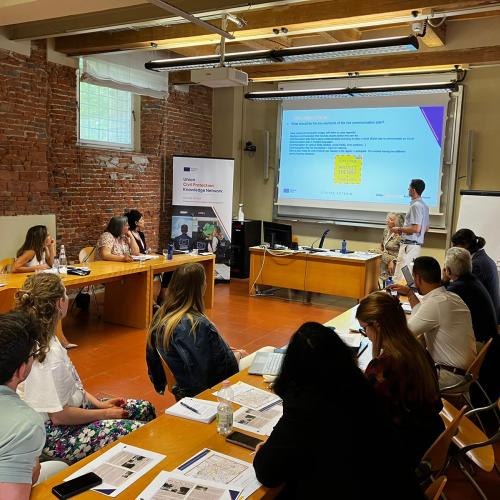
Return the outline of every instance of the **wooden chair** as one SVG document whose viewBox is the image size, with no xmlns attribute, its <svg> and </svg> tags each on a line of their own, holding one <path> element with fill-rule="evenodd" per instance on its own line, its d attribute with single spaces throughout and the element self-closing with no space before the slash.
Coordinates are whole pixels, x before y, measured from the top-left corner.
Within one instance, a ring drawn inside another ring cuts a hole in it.
<svg viewBox="0 0 500 500">
<path fill-rule="evenodd" d="M 483 500 L 487 498 L 477 483 L 467 469 L 470 463 L 486 472 L 490 472 L 495 468 L 499 474 L 499 469 L 495 461 L 494 449 L 493 444 L 500 441 L 500 426 L 495 434 L 490 438 L 470 420 L 470 416 L 481 412 L 494 410 L 498 407 L 500 408 L 500 400 L 486 407 L 472 410 L 466 413 L 460 420 L 457 433 L 453 436 L 452 440 L 458 451 L 452 454 L 452 458 Z M 443 408 L 441 415 L 446 427 L 450 425 L 459 413 L 459 412 L 452 404 L 443 399 Z"/>
<path fill-rule="evenodd" d="M 14 263 L 14 258 L 5 258 L 0 260 L 0 274 L 5 273 L 11 273 L 12 271 L 12 267 Z"/>
<path fill-rule="evenodd" d="M 489 404 L 492 403 L 490 399 L 479 382 L 479 373 L 487 353 L 493 341 L 492 337 L 486 342 L 469 367 L 462 381 L 456 384 L 441 389 L 441 395 L 444 396 L 462 397 L 469 406 L 473 408 L 470 398 L 468 394 L 471 385 L 476 384 Z"/>
<path fill-rule="evenodd" d="M 167 384 L 167 388 L 170 393 L 177 397 L 174 391 L 175 387 L 177 386 L 176 379 L 173 373 L 167 363 L 161 355 L 157 348 L 157 352 L 162 364 L 163 369 L 164 371 Z"/>
<path fill-rule="evenodd" d="M 425 491 L 425 498 L 428 500 L 437 500 L 440 498 L 444 488 L 447 481 L 447 476 L 441 476 L 433 481 L 428 487 Z"/>
<path fill-rule="evenodd" d="M 446 428 L 429 448 L 422 458 L 422 463 L 427 464 L 432 478 L 434 479 L 434 476 L 439 476 L 447 467 L 449 460 L 449 448 L 452 441 L 453 437 L 457 431 L 460 422 L 466 410 L 466 406 L 464 406 L 455 416 L 446 427 Z"/>
<path fill-rule="evenodd" d="M 80 250 L 79 255 L 79 262 L 82 263 L 91 262 L 95 261 L 95 248 L 91 246 L 87 246 Z"/>
</svg>

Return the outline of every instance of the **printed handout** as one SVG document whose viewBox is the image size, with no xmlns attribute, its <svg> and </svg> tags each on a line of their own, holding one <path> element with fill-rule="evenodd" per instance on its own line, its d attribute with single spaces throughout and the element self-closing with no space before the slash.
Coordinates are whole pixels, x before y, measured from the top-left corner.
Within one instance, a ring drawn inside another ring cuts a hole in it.
<svg viewBox="0 0 500 500">
<path fill-rule="evenodd" d="M 242 406 L 255 410 L 261 410 L 281 400 L 278 396 L 273 393 L 263 390 L 242 382 L 238 382 L 231 386 L 234 394 L 232 401 Z M 218 395 L 215 391 L 214 395 Z"/>
<path fill-rule="evenodd" d="M 93 472 L 99 476 L 102 480 L 102 484 L 92 489 L 111 497 L 115 497 L 163 460 L 165 455 L 160 454 L 136 447 L 119 443 L 112 448 L 89 463 L 64 480 L 67 481 L 89 472 Z"/>
<path fill-rule="evenodd" d="M 280 400 L 271 406 L 259 411 L 243 407 L 239 409 L 234 413 L 233 422 L 234 427 L 243 430 L 249 431 L 257 434 L 269 436 L 277 423 L 283 414 L 283 407 Z"/>
<path fill-rule="evenodd" d="M 177 468 L 177 471 L 190 478 L 197 480 L 206 480 L 222 484 L 233 489 L 242 491 L 242 496 L 245 498 L 250 495 L 260 487 L 260 483 L 257 481 L 252 464 L 224 454 L 219 453 L 209 449 L 204 449 L 196 455 Z"/>
<path fill-rule="evenodd" d="M 198 479 L 194 480 L 180 473 L 163 471 L 158 474 L 158 475 L 148 487 L 138 496 L 136 500 L 175 500 L 179 499 L 202 500 L 233 500 L 240 497 L 241 491 L 230 488 L 225 485 L 211 481 Z"/>
</svg>

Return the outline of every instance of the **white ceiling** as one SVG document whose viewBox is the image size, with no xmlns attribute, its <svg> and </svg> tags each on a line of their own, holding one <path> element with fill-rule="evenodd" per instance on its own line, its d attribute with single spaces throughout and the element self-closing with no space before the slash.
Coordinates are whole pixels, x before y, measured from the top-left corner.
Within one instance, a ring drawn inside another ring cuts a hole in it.
<svg viewBox="0 0 500 500">
<path fill-rule="evenodd" d="M 148 3 L 147 0 L 44 0 L 0 0 L 0 26 L 35 21 L 99 11 Z"/>
</svg>

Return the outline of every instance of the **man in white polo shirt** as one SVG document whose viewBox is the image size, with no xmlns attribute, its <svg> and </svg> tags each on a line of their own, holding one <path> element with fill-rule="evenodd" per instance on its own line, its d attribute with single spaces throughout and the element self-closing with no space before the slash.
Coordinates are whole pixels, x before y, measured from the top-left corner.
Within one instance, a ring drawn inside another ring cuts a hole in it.
<svg viewBox="0 0 500 500">
<path fill-rule="evenodd" d="M 413 268 L 413 276 L 418 293 L 422 295 L 421 302 L 417 297 L 414 291 L 404 286 L 396 284 L 391 287 L 403 293 L 407 293 L 412 310 L 411 316 L 408 320 L 408 326 L 412 333 L 417 336 L 424 335 L 426 347 L 439 371 L 439 382 L 440 388 L 448 387 L 462 381 L 467 369 L 475 358 L 477 352 L 471 316 L 469 309 L 459 296 L 446 290 L 441 284 L 441 269 L 437 259 L 425 256 L 416 258 Z"/>
<path fill-rule="evenodd" d="M 410 183 L 408 193 L 411 199 L 410 207 L 406 215 L 403 227 L 392 227 L 391 232 L 401 235 L 401 242 L 393 278 L 396 283 L 402 279 L 402 275 L 401 271 L 402 267 L 409 265 L 420 255 L 421 246 L 423 245 L 425 234 L 429 227 L 429 208 L 422 200 L 421 195 L 425 189 L 425 182 L 420 179 L 413 179 Z"/>
</svg>

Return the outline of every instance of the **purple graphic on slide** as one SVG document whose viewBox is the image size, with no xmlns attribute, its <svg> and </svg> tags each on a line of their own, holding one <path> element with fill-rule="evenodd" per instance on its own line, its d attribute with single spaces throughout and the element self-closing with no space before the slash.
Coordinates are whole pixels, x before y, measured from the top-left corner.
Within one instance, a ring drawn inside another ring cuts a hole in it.
<svg viewBox="0 0 500 500">
<path fill-rule="evenodd" d="M 443 122 L 444 106 L 421 106 L 420 108 L 439 145 L 442 146 L 443 128 Z"/>
</svg>

